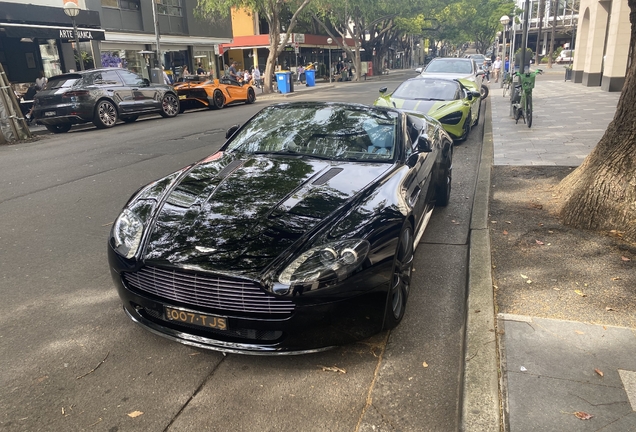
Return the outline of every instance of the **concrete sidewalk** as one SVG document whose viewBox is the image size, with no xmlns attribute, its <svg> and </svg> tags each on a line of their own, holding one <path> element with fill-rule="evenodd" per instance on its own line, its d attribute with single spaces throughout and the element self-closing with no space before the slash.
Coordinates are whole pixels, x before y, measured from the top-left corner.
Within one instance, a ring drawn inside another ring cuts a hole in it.
<svg viewBox="0 0 636 432">
<path fill-rule="evenodd" d="M 499 85 L 491 81 L 487 107 L 484 142 L 480 172 L 475 198 L 474 235 L 471 239 L 463 417 L 463 431 L 572 431 L 636 431 L 636 329 L 615 327 L 527 316 L 495 314 L 487 221 L 490 181 L 490 168 L 494 165 L 545 165 L 578 166 L 599 141 L 613 117 L 620 94 L 563 81 L 559 73 L 553 72 L 539 77 L 533 93 L 534 111 L 532 129 L 521 123 L 517 124 L 509 115 L 509 99 L 503 97 Z M 582 421 L 576 414 L 594 413 L 594 421 Z M 595 368 L 601 370 L 604 376 L 594 372 Z"/>
</svg>

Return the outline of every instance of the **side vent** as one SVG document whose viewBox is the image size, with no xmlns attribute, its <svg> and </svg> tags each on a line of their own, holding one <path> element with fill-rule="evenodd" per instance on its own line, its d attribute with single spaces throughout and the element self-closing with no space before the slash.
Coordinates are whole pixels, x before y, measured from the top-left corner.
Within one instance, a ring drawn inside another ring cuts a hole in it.
<svg viewBox="0 0 636 432">
<path fill-rule="evenodd" d="M 332 168 L 313 182 L 312 184 L 315 185 L 322 185 L 326 183 L 341 172 L 344 168 Z"/>
<path fill-rule="evenodd" d="M 229 175 L 233 170 L 237 168 L 245 162 L 241 160 L 234 160 L 224 167 L 217 175 L 218 178 L 223 179 Z"/>
</svg>

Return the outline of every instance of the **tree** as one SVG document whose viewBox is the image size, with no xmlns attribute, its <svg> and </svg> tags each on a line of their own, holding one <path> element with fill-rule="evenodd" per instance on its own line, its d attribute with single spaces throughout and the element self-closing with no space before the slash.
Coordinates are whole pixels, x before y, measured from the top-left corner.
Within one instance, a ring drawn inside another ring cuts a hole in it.
<svg viewBox="0 0 636 432">
<path fill-rule="evenodd" d="M 559 4 L 559 0 L 553 0 L 552 4 L 554 9 L 553 12 L 553 18 L 551 32 L 550 40 L 550 44 L 548 58 L 548 68 L 552 68 L 555 37 L 557 20 Z"/>
<path fill-rule="evenodd" d="M 636 0 L 628 0 L 630 11 L 631 32 L 630 55 L 631 61 L 614 118 L 596 147 L 587 157 L 582 164 L 560 183 L 559 188 L 563 200 L 560 210 L 560 215 L 564 223 L 579 228 L 602 231 L 616 230 L 621 233 L 624 240 L 636 243 L 636 124 L 634 120 L 636 113 L 636 56 Z"/>
<path fill-rule="evenodd" d="M 265 92 L 269 94 L 272 90 L 272 78 L 276 60 L 289 40 L 293 30 L 297 23 L 299 14 L 308 6 L 311 0 L 198 0 L 197 11 L 199 15 L 212 21 L 219 18 L 226 18 L 230 13 L 231 7 L 242 9 L 246 9 L 252 12 L 257 12 L 260 16 L 264 16 L 268 23 L 269 29 L 269 38 L 270 46 L 264 74 Z M 295 11 L 289 21 L 285 34 L 281 38 L 281 16 L 286 9 Z"/>
</svg>

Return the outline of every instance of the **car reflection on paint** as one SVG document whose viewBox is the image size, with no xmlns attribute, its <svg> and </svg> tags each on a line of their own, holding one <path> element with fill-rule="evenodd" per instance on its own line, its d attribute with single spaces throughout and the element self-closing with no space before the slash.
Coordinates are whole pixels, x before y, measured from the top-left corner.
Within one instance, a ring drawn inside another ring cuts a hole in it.
<svg viewBox="0 0 636 432">
<path fill-rule="evenodd" d="M 111 273 L 128 316 L 148 330 L 181 343 L 220 351 L 256 354 L 306 353 L 354 341 L 396 326 L 405 316 L 414 252 L 435 205 L 446 205 L 450 199 L 453 141 L 437 121 L 423 114 L 355 104 L 301 102 L 272 105 L 262 110 L 243 125 L 229 128 L 226 142 L 217 153 L 150 184 L 134 194 L 115 221 L 107 246 Z"/>
</svg>

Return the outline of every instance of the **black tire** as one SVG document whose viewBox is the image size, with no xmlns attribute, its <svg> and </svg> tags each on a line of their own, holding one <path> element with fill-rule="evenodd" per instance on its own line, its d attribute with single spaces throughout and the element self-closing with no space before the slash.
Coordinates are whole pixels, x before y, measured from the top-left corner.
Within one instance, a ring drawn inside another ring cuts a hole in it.
<svg viewBox="0 0 636 432">
<path fill-rule="evenodd" d="M 71 124 L 61 124 L 57 125 L 45 125 L 46 129 L 51 132 L 56 134 L 60 133 L 64 133 L 68 132 L 71 128 Z"/>
<path fill-rule="evenodd" d="M 114 104 L 108 100 L 99 100 L 95 108 L 93 123 L 97 128 L 102 129 L 114 127 L 117 121 L 118 117 L 117 109 Z"/>
<path fill-rule="evenodd" d="M 391 282 L 387 299 L 385 312 L 384 327 L 385 330 L 391 329 L 397 326 L 401 321 L 404 315 L 410 289 L 412 268 L 414 256 L 413 231 L 410 222 L 407 221 L 402 228 L 398 241 L 394 258 Z"/>
<path fill-rule="evenodd" d="M 138 116 L 123 116 L 119 118 L 126 123 L 131 123 L 135 122 L 138 118 Z"/>
<path fill-rule="evenodd" d="M 248 90 L 246 103 L 248 104 L 252 104 L 255 102 L 256 98 L 255 92 L 253 88 L 250 87 Z"/>
<path fill-rule="evenodd" d="M 522 113 L 521 107 L 516 105 L 514 106 L 513 107 L 513 112 L 516 124 L 521 117 Z"/>
<path fill-rule="evenodd" d="M 489 88 L 485 85 L 482 84 L 480 92 L 481 94 L 481 98 L 482 100 L 488 97 L 489 93 Z"/>
<path fill-rule="evenodd" d="M 532 125 L 532 97 L 531 95 L 527 95 L 526 99 L 526 103 L 527 103 L 525 115 L 526 121 L 526 123 L 529 129 Z"/>
<path fill-rule="evenodd" d="M 162 107 L 160 113 L 162 117 L 166 118 L 170 118 L 174 117 L 179 113 L 180 109 L 180 103 L 178 97 L 172 93 L 166 93 L 162 100 Z"/>
<path fill-rule="evenodd" d="M 443 207 L 447 206 L 450 200 L 452 181 L 452 147 L 450 147 L 445 158 L 443 170 L 442 177 L 439 182 L 436 189 L 436 206 L 440 206 Z"/>
<path fill-rule="evenodd" d="M 221 109 L 224 107 L 225 103 L 225 99 L 221 91 L 219 90 L 215 90 L 213 94 L 213 99 L 212 104 L 208 105 L 210 109 Z"/>
</svg>

